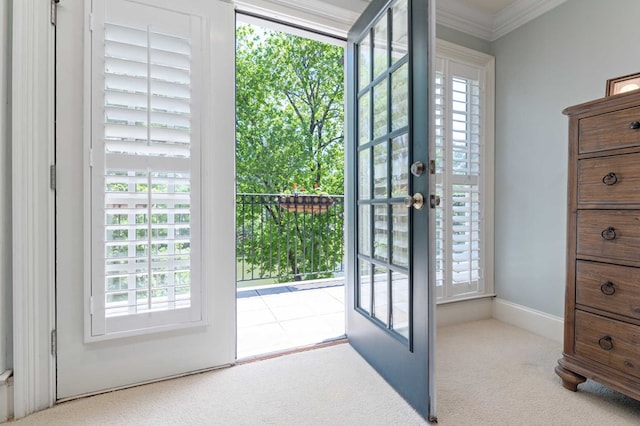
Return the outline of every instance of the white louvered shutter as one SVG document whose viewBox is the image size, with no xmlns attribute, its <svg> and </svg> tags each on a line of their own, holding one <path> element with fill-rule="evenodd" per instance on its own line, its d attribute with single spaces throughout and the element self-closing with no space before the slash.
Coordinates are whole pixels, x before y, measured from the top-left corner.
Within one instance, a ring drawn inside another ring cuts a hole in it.
<svg viewBox="0 0 640 426">
<path fill-rule="evenodd" d="M 485 191 L 483 187 L 484 160 L 483 111 L 483 69 L 444 58 L 437 58 L 436 69 L 436 190 L 441 198 L 441 204 L 436 213 L 436 285 L 438 297 L 442 300 L 464 297 L 484 292 L 483 263 L 487 258 L 483 250 L 484 244 L 483 214 Z"/>
<path fill-rule="evenodd" d="M 202 320 L 199 270 L 200 182 L 198 117 L 193 113 L 199 81 L 193 65 L 198 62 L 200 30 L 197 20 L 174 12 L 110 0 L 104 16 L 97 16 L 93 33 L 93 49 L 102 49 L 102 56 L 94 53 L 92 91 L 92 241 L 92 335 L 96 336 L 193 322 Z M 149 24 L 149 13 L 153 13 L 153 26 Z"/>
</svg>

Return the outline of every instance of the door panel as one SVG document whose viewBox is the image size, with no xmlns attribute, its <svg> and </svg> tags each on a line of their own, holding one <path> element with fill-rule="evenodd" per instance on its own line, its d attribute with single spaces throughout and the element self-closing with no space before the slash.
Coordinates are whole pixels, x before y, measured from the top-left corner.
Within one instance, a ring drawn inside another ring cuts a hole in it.
<svg viewBox="0 0 640 426">
<path fill-rule="evenodd" d="M 433 316 L 434 294 L 429 278 L 429 198 L 429 172 L 410 174 L 411 165 L 416 162 L 429 163 L 430 65 L 432 54 L 430 35 L 433 29 L 432 2 L 427 0 L 374 0 L 349 33 L 348 54 L 348 71 L 347 166 L 350 179 L 347 189 L 351 202 L 348 214 L 348 307 L 347 335 L 354 348 L 413 406 L 427 419 L 435 419 L 433 360 Z"/>
<path fill-rule="evenodd" d="M 82 1 L 62 0 L 58 7 L 56 59 L 56 128 L 57 188 L 56 194 L 57 391 L 59 400 L 234 363 L 235 359 L 235 265 L 233 251 L 226 249 L 234 242 L 234 115 L 233 102 L 235 24 L 233 6 L 223 1 L 193 0 Z M 108 58 L 92 55 L 92 34 L 103 33 L 110 30 L 109 43 L 94 43 L 93 47 L 109 49 Z M 179 31 L 194 26 L 202 36 L 188 42 L 166 30 Z M 197 90 L 181 92 L 188 82 L 206 74 Z M 197 151 L 183 143 L 185 137 L 202 141 Z M 186 98 L 193 99 L 190 109 L 180 113 L 178 105 Z M 110 90 L 110 101 L 96 99 L 102 88 Z M 99 173 L 112 166 L 114 157 L 118 161 L 116 174 Z M 187 73 L 180 62 L 190 55 L 194 59 Z M 110 190 L 129 186 L 129 192 L 119 195 Z M 109 111 L 96 114 L 90 116 L 97 106 Z M 127 128 L 131 136 L 120 137 L 122 128 Z M 187 182 L 184 173 L 185 167 L 192 171 Z M 190 300 L 184 297 L 186 287 L 192 292 Z M 114 13 L 104 13 L 111 6 Z"/>
</svg>

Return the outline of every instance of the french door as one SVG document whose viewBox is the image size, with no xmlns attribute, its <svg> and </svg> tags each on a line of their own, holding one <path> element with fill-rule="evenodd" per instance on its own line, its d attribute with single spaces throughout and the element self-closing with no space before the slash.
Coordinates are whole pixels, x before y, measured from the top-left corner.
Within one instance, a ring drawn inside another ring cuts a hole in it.
<svg viewBox="0 0 640 426">
<path fill-rule="evenodd" d="M 56 193 L 57 399 L 64 399 L 234 363 L 235 359 L 235 258 L 227 243 L 234 242 L 234 64 L 235 20 L 232 4 L 216 0 L 62 0 L 57 8 L 56 73 L 56 146 L 57 188 Z"/>
<path fill-rule="evenodd" d="M 433 2 L 429 0 L 374 0 L 351 29 L 348 39 L 348 120 L 347 172 L 351 183 L 348 187 L 349 208 L 347 217 L 348 277 L 347 336 L 354 348 L 426 419 L 435 420 L 433 359 L 434 339 L 434 288 L 430 279 L 430 172 L 429 168 L 430 112 L 430 82 L 433 53 Z"/>
</svg>

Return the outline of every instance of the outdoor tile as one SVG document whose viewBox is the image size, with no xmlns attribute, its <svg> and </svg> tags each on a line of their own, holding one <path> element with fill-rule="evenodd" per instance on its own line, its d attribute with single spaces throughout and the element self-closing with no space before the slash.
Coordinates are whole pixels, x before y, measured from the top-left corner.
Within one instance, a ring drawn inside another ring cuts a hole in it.
<svg viewBox="0 0 640 426">
<path fill-rule="evenodd" d="M 277 323 L 271 323 L 262 325 L 238 329 L 238 337 L 237 358 L 243 358 L 255 355 L 267 353 L 289 348 L 290 343 L 286 334 L 282 327 Z"/>
<path fill-rule="evenodd" d="M 296 305 L 305 303 L 310 295 L 303 295 L 302 292 L 290 292 L 286 293 L 274 294 L 262 296 L 262 299 L 267 306 L 271 308 Z"/>
<path fill-rule="evenodd" d="M 345 296 L 345 290 L 344 286 L 337 286 L 333 287 L 329 287 L 321 289 L 322 292 L 330 295 L 340 302 L 344 304 Z"/>
<path fill-rule="evenodd" d="M 279 306 L 270 308 L 273 314 L 278 321 L 286 321 L 294 319 L 308 318 L 309 317 L 314 316 L 314 313 L 308 306 L 299 304 L 295 304 L 288 306 Z"/>
<path fill-rule="evenodd" d="M 273 323 L 278 321 L 270 309 L 264 309 L 242 312 L 238 312 L 237 319 L 237 323 L 238 329 L 264 324 Z"/>
<path fill-rule="evenodd" d="M 261 296 L 277 294 L 291 292 L 290 288 L 286 286 L 277 286 L 279 287 L 274 287 L 259 289 L 256 290 L 259 295 Z"/>
<path fill-rule="evenodd" d="M 344 303 L 344 286 L 311 289 L 279 292 L 272 291 L 267 295 L 238 299 L 238 358 L 245 358 L 318 343 L 343 336 L 345 332 Z"/>
<path fill-rule="evenodd" d="M 242 290 L 237 292 L 236 298 L 238 299 L 251 298 L 253 298 L 260 295 L 259 294 L 256 290 Z"/>
<path fill-rule="evenodd" d="M 239 299 L 237 301 L 237 311 L 239 316 L 245 312 L 266 309 L 268 308 L 262 298 L 257 296 L 253 296 L 255 297 Z"/>
</svg>

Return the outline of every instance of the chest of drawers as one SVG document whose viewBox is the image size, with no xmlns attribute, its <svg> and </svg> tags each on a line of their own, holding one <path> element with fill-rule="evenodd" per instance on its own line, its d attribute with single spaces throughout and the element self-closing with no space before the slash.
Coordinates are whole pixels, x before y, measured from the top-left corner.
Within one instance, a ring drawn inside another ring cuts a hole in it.
<svg viewBox="0 0 640 426">
<path fill-rule="evenodd" d="M 591 379 L 640 400 L 640 93 L 634 92 L 609 97 L 568 108 L 564 112 L 569 118 L 568 216 L 567 225 L 567 273 L 565 307 L 565 323 L 563 356 L 559 361 L 556 370 L 566 388 L 575 391 L 580 383 Z"/>
</svg>

